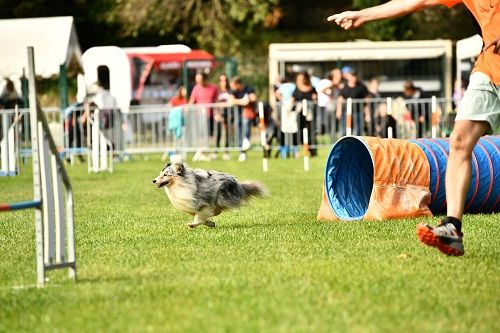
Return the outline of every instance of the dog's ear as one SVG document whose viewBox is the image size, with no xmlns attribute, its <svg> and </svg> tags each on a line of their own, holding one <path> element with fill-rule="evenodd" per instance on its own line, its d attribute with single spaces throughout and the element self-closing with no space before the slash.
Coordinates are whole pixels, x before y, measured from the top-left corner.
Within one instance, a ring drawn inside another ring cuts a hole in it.
<svg viewBox="0 0 500 333">
<path fill-rule="evenodd" d="M 174 169 L 176 172 L 177 173 L 181 175 L 184 174 L 186 167 L 187 166 L 183 163 L 178 163 L 174 165 Z"/>
<path fill-rule="evenodd" d="M 169 162 L 163 169 L 162 171 L 166 169 L 170 166 L 173 165 Z"/>
</svg>

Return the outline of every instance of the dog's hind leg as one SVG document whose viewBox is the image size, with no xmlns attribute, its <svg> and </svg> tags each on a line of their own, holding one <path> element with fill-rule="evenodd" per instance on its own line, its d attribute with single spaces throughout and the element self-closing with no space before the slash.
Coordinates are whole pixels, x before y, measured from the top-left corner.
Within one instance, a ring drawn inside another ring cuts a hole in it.
<svg viewBox="0 0 500 333">
<path fill-rule="evenodd" d="M 200 225 L 205 225 L 209 227 L 214 227 L 216 226 L 214 222 L 207 220 L 211 217 L 214 216 L 213 211 L 208 207 L 204 207 L 199 211 L 195 214 L 193 222 L 188 224 L 187 226 L 191 228 L 194 228 Z"/>
</svg>

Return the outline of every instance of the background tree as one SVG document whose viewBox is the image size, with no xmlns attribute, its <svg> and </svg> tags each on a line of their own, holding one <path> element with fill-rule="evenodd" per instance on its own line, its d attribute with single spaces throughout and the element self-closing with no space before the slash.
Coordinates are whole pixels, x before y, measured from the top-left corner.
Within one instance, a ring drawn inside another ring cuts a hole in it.
<svg viewBox="0 0 500 333">
<path fill-rule="evenodd" d="M 168 0 L 122 0 L 117 2 L 110 12 L 111 21 L 119 21 L 125 28 L 124 33 L 136 36 L 145 33 L 157 32 L 161 36 L 174 35 L 179 42 L 190 44 L 197 44 L 202 48 L 212 51 L 219 55 L 231 55 L 239 50 L 242 37 L 258 33 L 265 23 L 275 25 L 278 0 L 186 0 L 182 1 Z"/>
<path fill-rule="evenodd" d="M 397 18 L 371 22 L 367 24 L 363 27 L 363 31 L 366 38 L 374 41 L 391 40 L 426 39 L 459 39 L 473 35 L 476 31 L 472 19 L 465 6 L 459 5 L 454 7 L 450 10 L 444 6 L 438 6 L 431 8 L 409 15 Z M 387 0 L 352 0 L 353 9 L 361 9 L 381 4 L 387 2 Z M 460 27 L 460 29 L 455 29 L 455 27 Z"/>
</svg>

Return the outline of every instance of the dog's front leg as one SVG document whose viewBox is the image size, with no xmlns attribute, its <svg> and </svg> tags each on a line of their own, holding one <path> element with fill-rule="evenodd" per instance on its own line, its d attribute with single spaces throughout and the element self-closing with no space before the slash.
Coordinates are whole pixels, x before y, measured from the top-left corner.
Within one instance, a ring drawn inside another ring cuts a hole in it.
<svg viewBox="0 0 500 333">
<path fill-rule="evenodd" d="M 205 223 L 205 219 L 202 218 L 199 213 L 196 213 L 194 217 L 194 221 L 190 223 L 187 224 L 188 227 L 193 228 L 194 228 Z"/>
<path fill-rule="evenodd" d="M 202 209 L 195 214 L 193 222 L 188 224 L 187 226 L 191 228 L 194 228 L 200 225 L 205 225 L 209 227 L 214 227 L 216 226 L 214 222 L 208 220 L 209 218 L 213 216 L 213 214 L 212 210 L 208 207 L 203 207 Z"/>
</svg>

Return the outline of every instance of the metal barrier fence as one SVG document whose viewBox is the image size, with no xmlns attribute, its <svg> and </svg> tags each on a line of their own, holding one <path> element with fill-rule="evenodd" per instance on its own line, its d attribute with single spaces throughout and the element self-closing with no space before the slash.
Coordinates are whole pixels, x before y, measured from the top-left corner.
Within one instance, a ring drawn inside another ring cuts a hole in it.
<svg viewBox="0 0 500 333">
<path fill-rule="evenodd" d="M 316 102 L 304 101 L 263 105 L 264 122 L 267 144 L 275 149 L 281 146 L 281 153 L 298 153 L 298 146 L 304 144 L 303 129 L 307 127 L 309 152 L 314 156 L 319 146 L 331 146 L 336 140 L 345 135 L 363 135 L 400 138 L 443 137 L 448 135 L 453 125 L 453 109 L 451 100 L 435 97 L 428 99 L 407 100 L 399 99 L 382 99 L 334 101 L 326 106 L 318 106 Z M 99 129 L 110 143 L 116 155 L 175 151 L 184 153 L 189 152 L 204 152 L 208 153 L 240 151 L 248 147 L 248 141 L 259 146 L 261 142 L 258 126 L 258 117 L 248 120 L 242 107 L 220 104 L 188 105 L 177 107 L 172 107 L 165 105 L 148 105 L 131 107 L 127 113 L 123 113 L 118 110 L 99 110 Z M 83 106 L 68 109 L 62 117 L 58 109 L 48 109 L 46 112 L 49 124 L 57 145 L 64 148 L 68 156 L 86 155 L 90 142 L 91 129 L 87 124 L 96 114 L 95 110 L 90 109 L 86 111 Z M 29 115 L 26 109 L 20 109 L 19 113 L 23 116 L 20 126 L 20 156 L 29 152 Z M 14 110 L 2 110 L 1 113 L 14 114 Z"/>
</svg>

